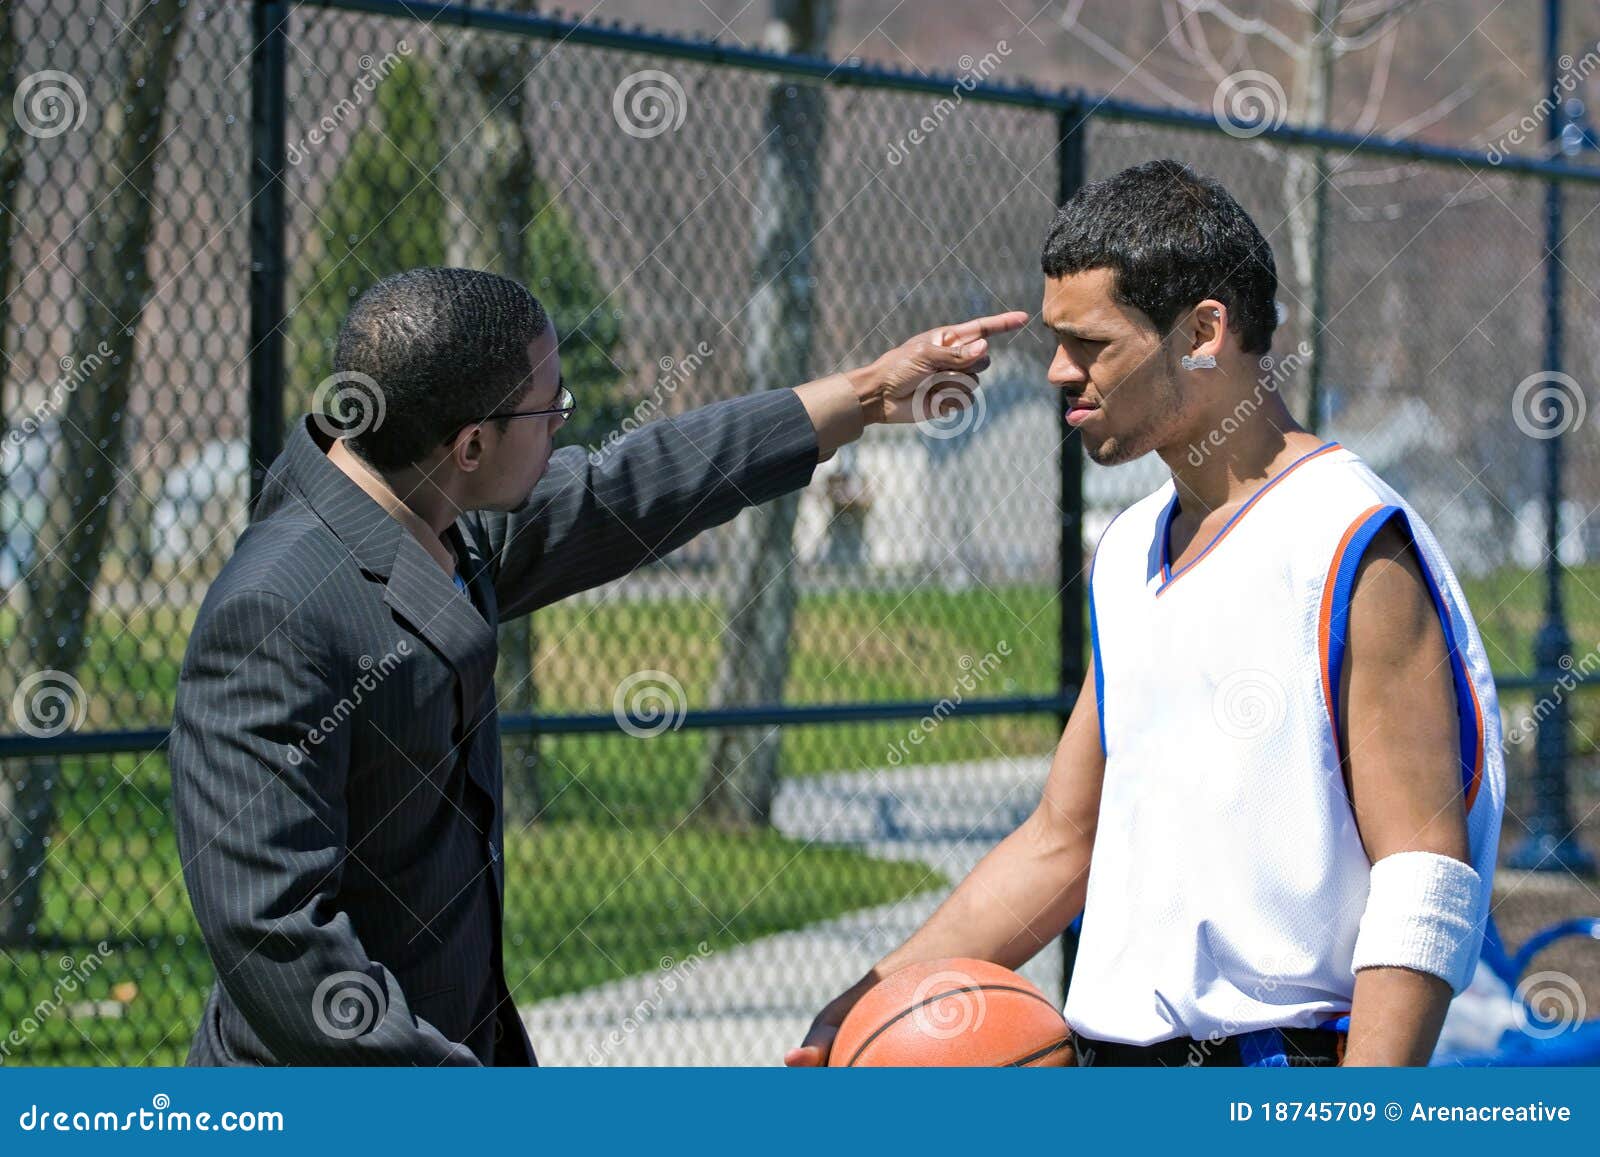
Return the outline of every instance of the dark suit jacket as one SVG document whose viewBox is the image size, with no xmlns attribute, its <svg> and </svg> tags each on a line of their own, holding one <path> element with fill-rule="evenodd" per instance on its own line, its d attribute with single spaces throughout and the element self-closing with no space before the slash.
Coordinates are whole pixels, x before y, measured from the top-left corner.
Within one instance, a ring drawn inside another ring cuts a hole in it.
<svg viewBox="0 0 1600 1157">
<path fill-rule="evenodd" d="M 187 889 L 218 976 L 189 1055 L 190 1064 L 532 1064 L 535 1059 L 503 971 L 501 945 L 503 891 L 500 743 L 494 689 L 497 623 L 624 574 L 752 505 L 807 484 L 817 462 L 816 432 L 795 392 L 782 390 L 720 403 L 636 430 L 596 466 L 575 446 L 556 452 L 527 509 L 515 514 L 472 513 L 451 528 L 470 601 L 416 539 L 325 457 L 326 438 L 303 418 L 273 466 L 253 520 L 201 606 L 181 670 L 170 749 L 175 821 Z"/>
</svg>

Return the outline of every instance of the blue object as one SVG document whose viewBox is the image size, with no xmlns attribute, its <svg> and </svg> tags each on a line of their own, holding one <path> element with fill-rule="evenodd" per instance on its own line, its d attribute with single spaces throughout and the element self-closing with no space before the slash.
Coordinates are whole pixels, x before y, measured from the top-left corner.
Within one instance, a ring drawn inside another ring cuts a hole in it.
<svg viewBox="0 0 1600 1157">
<path fill-rule="evenodd" d="M 1543 1037 L 1538 1031 L 1544 1019 L 1535 1008 L 1524 1003 L 1523 1024 L 1533 1032 L 1518 1027 L 1506 1030 L 1494 1051 L 1485 1053 L 1437 1053 L 1432 1062 L 1435 1066 L 1600 1066 L 1600 1018 L 1591 1018 Z M 1491 916 L 1486 931 L 1481 958 L 1512 992 L 1512 1000 L 1524 1001 L 1517 989 L 1534 958 L 1552 942 L 1579 935 L 1600 942 L 1600 918 L 1582 917 L 1562 921 L 1538 931 L 1515 953 L 1508 952 Z"/>
</svg>

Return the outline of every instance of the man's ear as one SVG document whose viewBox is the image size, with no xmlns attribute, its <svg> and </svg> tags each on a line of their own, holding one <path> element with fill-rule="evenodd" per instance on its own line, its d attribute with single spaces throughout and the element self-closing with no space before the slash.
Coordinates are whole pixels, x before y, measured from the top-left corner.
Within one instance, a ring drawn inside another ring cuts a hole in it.
<svg viewBox="0 0 1600 1157">
<path fill-rule="evenodd" d="M 458 432 L 447 445 L 446 457 L 453 462 L 457 469 L 467 473 L 474 472 L 481 464 L 485 449 L 481 422 L 467 426 Z"/>
<path fill-rule="evenodd" d="M 1208 298 L 1197 304 L 1190 316 L 1186 330 L 1189 348 L 1187 352 L 1194 356 L 1209 355 L 1220 360 L 1228 325 L 1228 307 L 1219 300 Z"/>
</svg>

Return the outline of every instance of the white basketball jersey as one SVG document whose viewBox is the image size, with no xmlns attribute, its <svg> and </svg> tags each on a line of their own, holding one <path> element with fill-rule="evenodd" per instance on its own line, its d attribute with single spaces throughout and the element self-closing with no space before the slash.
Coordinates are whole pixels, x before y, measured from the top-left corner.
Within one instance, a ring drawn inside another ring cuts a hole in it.
<svg viewBox="0 0 1600 1157">
<path fill-rule="evenodd" d="M 1377 530 L 1394 519 L 1419 549 L 1449 647 L 1456 691 L 1472 865 L 1486 883 L 1478 923 L 1486 919 L 1504 799 L 1500 722 L 1488 658 L 1454 573 L 1424 520 L 1354 453 L 1332 441 L 1296 460 L 1252 496 L 1193 560 L 1172 572 L 1167 531 L 1179 504 L 1172 480 L 1116 517 L 1101 538 L 1090 573 L 1090 613 L 1105 773 L 1080 943 L 1065 1011 L 1069 1024 L 1089 1038 L 1143 1045 L 1175 1037 L 1229 1036 L 1266 1028 L 1319 1026 L 1349 1012 L 1354 988 L 1353 951 L 1371 873 L 1341 775 L 1337 720 L 1341 717 L 1340 680 L 1355 570 Z"/>
</svg>

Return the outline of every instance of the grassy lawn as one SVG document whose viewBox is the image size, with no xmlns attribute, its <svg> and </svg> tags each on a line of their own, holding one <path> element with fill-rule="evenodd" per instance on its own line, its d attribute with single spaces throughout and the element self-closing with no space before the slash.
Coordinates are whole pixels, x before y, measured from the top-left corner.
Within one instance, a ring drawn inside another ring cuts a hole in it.
<svg viewBox="0 0 1600 1157">
<path fill-rule="evenodd" d="M 802 596 L 796 615 L 786 699 L 794 704 L 879 699 L 939 698 L 955 688 L 962 654 L 976 659 L 1006 643 L 1011 652 L 977 694 L 1047 694 L 1054 686 L 1058 610 L 1052 588 L 1040 584 L 947 592 L 927 583 L 906 591 L 834 592 Z M 684 687 L 690 704 L 705 703 L 720 652 L 720 624 L 726 609 L 720 601 L 684 595 L 668 600 L 569 602 L 536 613 L 540 705 L 548 712 L 606 711 L 619 679 L 645 667 L 668 671 Z M 88 725 L 157 726 L 169 718 L 178 669 L 194 610 L 160 607 L 130 615 L 101 614 L 91 630 L 88 653 L 78 674 L 91 702 Z M 1542 619 L 1543 581 L 1539 572 L 1504 571 L 1463 584 L 1498 671 L 1516 674 L 1530 669 L 1532 640 Z M 1600 564 L 1568 571 L 1564 587 L 1569 630 L 1579 653 L 1600 643 Z M 0 607 L 0 637 L 15 638 L 19 627 L 15 611 Z"/>
<path fill-rule="evenodd" d="M 773 832 L 742 836 L 676 826 L 696 797 L 706 736 L 681 730 L 646 742 L 614 735 L 544 737 L 538 779 L 548 823 L 507 836 L 506 968 L 521 1000 L 536 1000 L 652 968 L 708 946 L 724 947 L 938 885 L 922 865 L 874 862 L 846 849 L 799 845 Z M 0 1061 L 43 1063 L 180 1063 L 211 974 L 183 893 L 169 817 L 165 758 L 127 755 L 62 761 L 57 816 L 37 945 L 2 958 L 9 978 L 0 985 L 0 1025 L 25 1027 L 42 1000 L 47 1014 Z M 949 592 L 923 587 L 907 593 L 836 593 L 805 597 L 796 612 L 787 700 L 794 703 L 955 698 L 972 665 L 991 653 L 1000 657 L 969 697 L 1046 694 L 1054 687 L 1057 610 L 1048 587 Z M 666 671 L 682 686 L 689 705 L 705 703 L 718 661 L 720 606 L 682 600 L 551 607 L 536 617 L 540 710 L 608 713 L 617 682 L 643 668 Z M 88 728 L 164 725 L 168 718 L 190 614 L 161 608 L 124 622 L 98 623 L 80 676 L 89 700 Z M 1499 672 L 1526 672 L 1543 609 L 1541 576 L 1507 573 L 1467 583 L 1468 597 Z M 787 728 L 782 738 L 785 775 L 885 766 L 917 723 L 907 720 Z M 943 762 L 1048 752 L 1056 736 L 1053 718 L 1031 717 L 946 722 L 914 749 L 916 762 Z M 1568 616 L 1576 657 L 1600 644 L 1600 567 L 1588 567 L 1567 577 Z M 1574 696 L 1576 752 L 1593 754 L 1600 729 L 1600 694 Z M 1512 715 L 1526 711 L 1532 695 L 1506 694 Z M 16 637 L 14 614 L 0 610 L 0 636 Z M 515 767 L 507 766 L 508 793 L 518 791 Z M 53 994 L 69 978 L 77 991 Z"/>
<path fill-rule="evenodd" d="M 538 1000 L 660 966 L 661 959 L 731 946 L 856 909 L 892 901 L 945 883 L 921 864 L 879 862 L 849 850 L 805 845 L 771 832 L 739 835 L 668 826 L 624 828 L 571 822 L 507 832 L 506 970 L 520 1003 Z M 0 1062 L 16 1064 L 181 1064 L 213 975 L 184 893 L 167 808 L 165 760 L 118 758 L 64 767 L 62 813 L 47 872 L 39 943 L 4 956 L 7 978 L 0 986 L 0 1023 L 21 1033 L 24 1042 L 0 1053 Z"/>
<path fill-rule="evenodd" d="M 1038 585 L 945 592 L 927 583 L 904 592 L 833 592 L 802 597 L 795 617 L 786 700 L 795 704 L 887 699 L 939 699 L 957 691 L 963 655 L 975 662 L 1004 643 L 1011 652 L 971 695 L 1049 694 L 1055 684 L 1058 611 L 1052 589 Z M 667 671 L 683 688 L 689 705 L 706 704 L 720 653 L 721 602 L 684 595 L 670 600 L 569 602 L 535 614 L 538 698 L 543 712 L 607 712 L 620 679 L 643 668 Z M 160 726 L 169 720 L 177 673 L 194 610 L 161 607 L 126 617 L 104 614 L 91 631 L 87 656 L 78 673 L 90 703 L 86 727 Z M 1497 671 L 1508 675 L 1531 670 L 1532 641 L 1542 619 L 1543 581 L 1538 572 L 1507 571 L 1466 582 L 1466 591 Z M 1600 564 L 1569 571 L 1564 585 L 1568 623 L 1577 656 L 1600 644 Z M 796 772 L 860 765 L 796 741 L 785 769 Z M 863 736 L 858 753 L 874 764 L 876 740 L 904 733 L 892 727 L 884 735 Z M 17 636 L 16 614 L 0 608 L 0 638 Z M 972 756 L 984 755 L 982 736 L 967 737 Z"/>
<path fill-rule="evenodd" d="M 1011 652 L 975 695 L 1048 694 L 1054 687 L 1058 613 L 1050 589 L 1039 586 L 945 592 L 926 585 L 906 592 L 840 592 L 805 596 L 800 602 L 794 626 L 787 700 L 798 703 L 893 699 L 937 699 L 955 690 L 963 654 L 975 661 L 1004 643 Z M 614 690 L 622 677 L 645 668 L 668 671 L 684 688 L 690 705 L 705 704 L 720 652 L 720 625 L 727 609 L 720 603 L 684 595 L 669 600 L 570 602 L 541 610 L 533 618 L 537 641 L 537 679 L 542 709 L 549 712 L 609 712 Z M 90 631 L 87 653 L 77 674 L 90 704 L 85 727 L 162 726 L 170 717 L 178 671 L 195 610 L 161 607 L 127 615 L 100 613 Z M 18 615 L 0 607 L 0 638 L 18 637 Z"/>
</svg>

